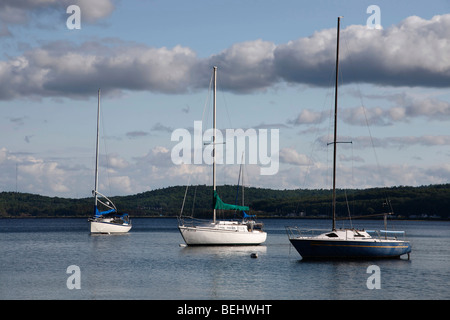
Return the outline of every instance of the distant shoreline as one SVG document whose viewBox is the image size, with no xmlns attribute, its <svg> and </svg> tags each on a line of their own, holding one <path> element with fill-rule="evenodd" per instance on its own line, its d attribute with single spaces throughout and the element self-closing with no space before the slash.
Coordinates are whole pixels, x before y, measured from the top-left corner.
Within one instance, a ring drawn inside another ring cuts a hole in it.
<svg viewBox="0 0 450 320">
<path fill-rule="evenodd" d="M 382 219 L 384 214 L 389 214 L 389 219 L 402 220 L 413 220 L 446 221 L 450 220 L 450 184 L 443 184 L 415 187 L 403 186 L 380 188 L 337 190 L 336 209 L 338 219 L 346 218 L 350 210 L 353 221 L 360 218 L 374 220 Z M 162 217 L 175 218 L 180 215 L 180 209 L 184 208 L 183 214 L 192 215 L 200 219 L 211 218 L 212 199 L 210 187 L 205 185 L 192 186 L 188 191 L 186 186 L 177 186 L 154 190 L 127 196 L 114 196 L 110 197 L 120 212 L 128 212 L 131 218 L 143 217 L 154 218 Z M 245 190 L 245 205 L 250 207 L 248 214 L 255 215 L 259 218 L 290 219 L 331 219 L 331 195 L 329 189 L 312 189 L 278 190 L 264 188 L 248 187 Z M 11 192 L 0 192 L 0 219 L 5 218 L 88 218 L 93 212 L 93 198 L 75 199 L 43 196 L 34 194 Z M 232 204 L 239 199 L 236 186 L 232 185 L 220 185 L 218 189 L 224 202 Z M 240 214 L 232 212 L 224 212 L 221 219 L 229 219 L 236 218 Z"/>
<path fill-rule="evenodd" d="M 0 220 L 15 219 L 84 219 L 88 220 L 89 216 L 84 217 L 76 216 L 10 216 L 8 217 L 0 217 Z M 322 217 L 288 217 L 276 216 L 278 217 L 260 216 L 256 220 L 313 220 L 329 220 L 332 218 Z M 450 221 L 450 219 L 438 218 L 424 218 L 420 219 L 414 218 L 409 219 L 405 217 L 400 218 L 389 218 L 389 221 Z M 137 216 L 135 217 L 131 216 L 131 219 L 178 219 L 174 216 Z M 354 219 L 338 219 L 338 221 L 349 220 L 364 220 L 379 221 L 383 218 L 356 218 Z M 223 219 L 226 220 L 239 220 L 237 219 Z M 199 218 L 201 220 L 207 220 L 209 219 Z"/>
</svg>

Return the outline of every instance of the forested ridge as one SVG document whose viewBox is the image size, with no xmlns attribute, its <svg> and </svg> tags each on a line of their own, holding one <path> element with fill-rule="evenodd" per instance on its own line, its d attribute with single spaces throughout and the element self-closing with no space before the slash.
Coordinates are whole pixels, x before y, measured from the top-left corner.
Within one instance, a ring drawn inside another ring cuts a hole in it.
<svg viewBox="0 0 450 320">
<path fill-rule="evenodd" d="M 395 218 L 404 219 L 450 219 L 450 184 L 413 187 L 403 186 L 384 188 L 337 190 L 337 217 L 347 217 L 350 211 L 352 216 L 367 216 L 374 217 L 379 214 L 393 211 Z M 193 215 L 197 217 L 207 217 L 211 216 L 212 198 L 212 186 L 200 185 L 197 186 L 178 186 L 162 188 L 133 195 L 110 197 L 120 212 L 127 212 L 133 217 L 152 217 L 157 216 L 174 217 L 180 214 L 186 192 L 183 210 L 183 215 Z M 259 217 L 330 217 L 332 191 L 327 189 L 318 189 L 276 190 L 263 188 L 245 187 L 245 205 L 250 207 L 250 214 L 255 214 Z M 74 199 L 42 196 L 28 193 L 2 192 L 0 196 L 0 218 L 23 217 L 90 217 L 93 212 L 93 198 Z M 217 191 L 224 202 L 232 204 L 242 204 L 242 189 L 231 185 L 217 186 Z M 224 217 L 229 217 L 241 214 L 233 212 L 226 212 Z"/>
</svg>

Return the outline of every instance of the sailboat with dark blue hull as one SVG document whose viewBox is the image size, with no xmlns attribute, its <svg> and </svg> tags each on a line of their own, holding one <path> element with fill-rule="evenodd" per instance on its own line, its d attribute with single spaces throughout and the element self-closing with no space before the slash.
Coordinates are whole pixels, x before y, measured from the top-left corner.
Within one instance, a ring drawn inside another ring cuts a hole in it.
<svg viewBox="0 0 450 320">
<path fill-rule="evenodd" d="M 337 126 L 338 75 L 339 69 L 339 44 L 340 22 L 341 17 L 338 17 L 337 32 L 336 69 L 335 97 L 334 138 L 333 185 L 332 214 L 332 229 L 324 232 L 323 230 L 301 230 L 296 227 L 287 227 L 286 230 L 291 243 L 303 259 L 365 259 L 388 258 L 398 258 L 403 255 L 407 254 L 408 258 L 411 251 L 411 246 L 409 242 L 404 240 L 404 231 L 371 230 L 343 229 L 336 229 L 336 174 Z"/>
<path fill-rule="evenodd" d="M 334 229 L 315 236 L 308 234 L 314 230 L 303 231 L 296 228 L 288 228 L 289 240 L 303 259 L 367 259 L 390 258 L 398 258 L 403 255 L 408 254 L 408 258 L 411 251 L 411 247 L 409 241 L 401 240 L 398 236 L 404 236 L 404 231 L 393 231 L 387 232 L 383 230 L 376 231 L 351 229 Z M 372 236 L 371 233 L 378 233 L 378 236 Z M 381 232 L 387 234 L 382 236 Z"/>
</svg>

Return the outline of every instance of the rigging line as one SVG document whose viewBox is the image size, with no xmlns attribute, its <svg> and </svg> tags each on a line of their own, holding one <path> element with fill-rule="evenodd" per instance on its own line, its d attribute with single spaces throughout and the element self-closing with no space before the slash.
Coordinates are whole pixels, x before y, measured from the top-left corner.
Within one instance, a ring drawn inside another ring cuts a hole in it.
<svg viewBox="0 0 450 320">
<path fill-rule="evenodd" d="M 238 181 L 236 190 L 235 205 L 238 205 L 238 199 L 239 191 L 239 187 L 241 176 L 242 168 L 242 164 L 241 162 L 240 166 L 238 178 Z"/>
<path fill-rule="evenodd" d="M 358 97 L 360 99 L 361 107 L 363 111 L 365 123 L 367 128 L 370 140 L 371 145 L 374 155 L 376 163 L 378 175 L 381 180 L 382 185 L 384 186 L 385 184 L 380 164 L 377 152 L 376 151 L 375 145 L 372 133 L 371 132 L 370 125 L 366 110 L 365 105 L 359 84 L 360 83 L 356 82 Z M 386 200 L 388 201 L 388 196 L 386 192 L 384 192 Z M 346 42 L 348 52 L 349 51 L 348 47 L 348 43 Z M 349 58 L 351 61 L 351 58 L 349 54 Z"/>
<path fill-rule="evenodd" d="M 246 166 L 244 162 L 243 170 L 242 181 L 242 196 L 243 200 L 242 205 L 244 205 L 244 192 L 245 186 L 249 187 L 252 185 L 250 181 L 250 177 L 248 171 L 250 170 L 246 170 L 251 166 Z M 250 207 L 249 210 L 250 212 Z"/>
<path fill-rule="evenodd" d="M 216 86 L 217 86 L 217 92 L 220 92 L 221 99 L 223 100 L 224 108 L 226 112 L 230 128 L 233 128 L 230 115 L 229 113 L 228 106 L 224 92 L 225 91 L 221 89 L 221 73 L 218 73 L 217 76 L 218 78 Z"/>
<path fill-rule="evenodd" d="M 334 130 L 334 117 L 335 117 L 334 113 L 335 111 L 334 106 L 331 106 L 329 116 L 329 124 L 328 135 L 330 138 L 331 134 L 330 132 L 332 127 Z M 332 142 L 327 143 L 327 146 L 331 145 L 340 144 L 352 144 L 353 147 L 353 145 L 352 141 L 341 141 L 335 140 Z M 339 79 L 340 86 L 342 87 L 344 84 L 343 72 L 342 71 L 342 66 L 338 71 L 339 73 L 337 78 Z M 327 185 L 329 180 L 328 180 L 331 175 L 332 178 L 333 174 L 333 167 L 329 168 L 332 172 L 330 175 L 327 175 Z M 329 151 L 328 153 L 329 148 L 327 148 L 327 167 L 329 163 Z M 346 197 L 347 205 L 348 207 L 348 202 L 346 194 L 346 190 L 344 187 L 345 198 Z M 338 158 L 332 160 L 336 162 L 336 167 Z M 338 135 L 336 135 L 335 139 L 338 139 Z M 339 121 L 339 119 L 336 120 Z"/>
<path fill-rule="evenodd" d="M 330 101 L 329 113 L 328 118 L 328 140 L 333 140 L 334 131 L 333 133 L 334 127 L 334 123 L 335 101 L 334 97 L 335 91 L 335 77 L 336 75 L 335 68 L 333 65 L 330 78 L 330 97 L 333 97 Z M 330 145 L 334 145 L 334 141 L 330 143 L 327 143 L 326 154 L 327 152 L 327 161 L 326 159 L 327 168 L 330 172 L 326 173 L 326 184 L 331 186 L 330 177 L 332 180 L 333 174 L 333 160 L 331 161 L 332 165 L 330 167 L 330 149 L 327 147 Z M 342 82 L 342 67 L 339 70 L 339 74 L 340 76 L 339 78 Z M 331 156 L 333 156 L 333 152 L 331 152 Z M 334 195 L 331 193 L 331 197 Z"/>
<path fill-rule="evenodd" d="M 196 185 L 194 190 L 194 194 L 192 206 L 192 210 L 191 214 L 193 218 L 194 215 L 194 211 L 195 205 L 196 194 L 198 185 Z"/>
<path fill-rule="evenodd" d="M 359 83 L 357 81 L 356 83 L 358 98 L 360 99 L 361 107 L 362 108 L 365 120 L 366 127 L 367 127 L 371 144 L 374 154 L 377 165 L 377 169 L 380 176 L 381 178 L 381 173 L 378 156 L 376 151 L 374 142 L 370 127 L 369 121 L 367 115 L 365 106 Z M 347 50 L 347 52 L 350 52 L 347 39 L 344 36 L 344 42 L 346 46 Z M 353 64 L 351 55 L 349 53 L 348 58 L 349 59 L 351 64 Z"/>
<path fill-rule="evenodd" d="M 246 205 L 245 204 L 245 185 L 244 178 L 246 170 L 245 169 L 245 164 L 243 165 L 242 180 L 242 206 Z M 250 210 L 249 211 L 250 213 Z"/>
<path fill-rule="evenodd" d="M 357 82 L 356 81 L 357 92 L 359 97 L 365 120 L 365 123 L 368 131 L 371 144 L 375 159 L 377 167 L 377 171 L 382 183 L 382 185 L 385 185 L 384 179 L 382 173 L 381 175 L 381 170 L 377 152 L 376 151 L 374 142 L 370 127 L 369 121 L 367 115 L 365 106 L 359 83 Z M 386 190 L 384 190 L 386 201 L 390 206 L 392 214 L 393 212 L 393 208 L 389 198 L 386 192 Z M 348 43 L 346 38 L 344 36 L 344 42 L 347 48 L 347 52 L 350 52 L 348 47 Z M 351 64 L 352 62 L 352 58 L 350 54 L 349 53 L 348 58 L 350 61 Z"/>
<path fill-rule="evenodd" d="M 319 135 L 321 131 L 317 127 L 315 130 L 315 136 L 312 143 L 311 148 L 309 155 L 308 164 L 306 172 L 304 176 L 303 187 L 304 188 L 306 188 L 306 184 L 308 180 L 309 176 L 311 172 L 311 167 L 314 161 L 313 160 L 313 155 L 318 144 L 319 140 Z M 333 80 L 333 70 L 335 69 L 331 69 L 329 75 L 329 83 L 328 87 L 329 89 L 325 96 L 320 113 L 322 115 L 323 115 L 325 110 L 328 103 L 328 98 L 332 97 L 333 89 L 331 85 L 331 84 Z M 332 111 L 330 107 L 329 115 L 329 119 L 331 119 L 332 113 Z M 330 125 L 328 125 L 328 136 L 330 136 Z M 327 157 L 327 163 L 328 161 L 328 156 Z M 331 99 L 329 102 L 331 103 Z M 327 154 L 328 155 L 328 151 Z"/>
<path fill-rule="evenodd" d="M 212 86 L 213 82 L 213 79 L 214 77 L 212 73 L 210 80 L 210 82 L 208 88 L 208 92 L 206 97 L 203 111 L 202 116 L 202 126 L 205 119 L 205 113 L 208 112 L 207 117 L 209 114 L 209 110 L 208 106 L 210 99 Z M 203 128 L 202 129 L 203 131 Z"/>
<path fill-rule="evenodd" d="M 184 208 L 187 195 L 188 189 L 190 185 L 191 177 L 192 179 L 193 172 L 194 171 L 190 170 L 188 179 L 188 183 L 187 183 L 185 192 L 182 205 L 180 212 L 180 217 L 181 219 Z M 194 209 L 193 207 L 192 212 L 193 214 Z M 195 194 L 194 195 L 194 202 L 195 200 Z M 195 191 L 196 194 L 196 188 L 197 188 L 196 186 Z"/>
<path fill-rule="evenodd" d="M 352 163 L 351 180 L 353 186 L 353 177 L 354 179 L 353 170 L 353 164 L 354 166 L 353 159 L 354 158 L 353 151 L 353 145 L 352 141 L 346 142 L 342 142 L 336 141 L 337 137 L 336 135 L 334 142 L 326 144 L 331 145 L 339 143 L 351 144 L 352 146 L 352 155 L 351 159 Z M 335 74 L 336 76 L 336 82 L 338 78 L 339 79 L 340 79 L 339 83 L 340 83 L 342 87 L 344 85 L 344 81 L 343 72 L 342 73 L 343 68 L 342 67 L 338 69 L 339 74 Z M 347 196 L 346 189 L 344 189 L 344 191 L 350 222 L 352 225 L 351 218 L 351 214 Z M 349 52 L 347 38 L 343 37 L 345 44 L 346 44 L 347 52 Z M 330 120 L 329 120 L 331 123 L 331 117 L 332 115 L 330 111 Z M 329 130 L 330 132 L 331 125 L 329 126 Z M 334 128 L 335 130 L 335 135 L 336 133 L 336 128 Z M 350 131 L 350 136 L 352 136 L 352 134 Z M 334 159 L 335 162 L 338 159 Z M 350 129 L 351 131 L 351 127 L 350 125 Z M 328 154 L 327 152 L 327 156 L 328 158 Z"/>
<path fill-rule="evenodd" d="M 106 166 L 107 170 L 106 170 L 108 178 L 108 184 L 109 194 L 111 194 L 112 193 L 111 186 L 110 166 L 108 153 L 108 149 L 106 141 L 107 140 L 106 137 L 107 137 L 106 128 L 104 121 L 103 106 L 100 110 L 101 114 L 101 123 L 102 121 L 101 129 L 103 133 L 102 140 L 103 138 L 103 146 L 105 153 L 106 162 Z"/>
<path fill-rule="evenodd" d="M 187 183 L 186 188 L 183 200 L 182 206 L 180 212 L 180 218 L 181 218 L 184 208 L 186 197 L 188 190 L 188 188 L 190 184 L 191 174 L 189 176 L 188 185 Z"/>
<path fill-rule="evenodd" d="M 213 85 L 214 75 L 215 74 L 211 73 L 210 82 L 209 81 L 208 91 L 206 97 L 202 114 L 202 119 L 201 121 L 202 125 L 201 132 L 199 133 L 202 137 L 202 146 L 201 150 L 198 150 L 202 155 L 203 158 L 203 147 L 204 143 L 203 138 L 203 134 L 205 123 L 205 118 L 209 118 L 209 114 L 210 110 L 209 106 L 211 99 L 211 94 Z M 206 178 L 210 181 L 211 174 L 208 169 L 208 171 L 205 175 Z M 205 167 L 205 164 L 202 164 L 201 167 Z M 195 131 L 194 134 L 196 134 Z"/>
<path fill-rule="evenodd" d="M 208 88 L 208 92 L 206 97 L 202 114 L 202 129 L 201 127 L 202 132 L 200 133 L 202 137 L 203 135 L 203 123 L 205 119 L 205 114 L 207 110 L 209 110 L 208 106 L 210 99 L 211 91 L 213 80 L 213 75 L 211 75 L 210 80 L 210 82 Z M 190 170 L 188 179 L 188 183 L 187 183 L 185 192 L 182 205 L 180 212 L 180 217 L 181 219 L 183 213 L 186 199 L 188 190 L 190 185 L 191 178 L 193 173 L 192 170 Z M 203 154 L 203 149 L 199 151 Z M 192 214 L 194 209 L 195 208 L 192 208 Z M 195 131 L 193 135 L 197 134 Z M 195 200 L 195 193 L 194 195 L 194 202 Z M 196 188 L 195 191 L 196 193 Z"/>
<path fill-rule="evenodd" d="M 350 227 L 353 228 L 352 221 L 352 220 L 349 204 L 347 196 L 347 193 L 345 189 L 344 192 L 347 206 L 348 214 L 350 223 Z"/>
<path fill-rule="evenodd" d="M 309 154 L 309 158 L 307 159 L 308 163 L 304 177 L 302 185 L 304 189 L 306 189 L 306 185 L 311 172 L 311 169 L 315 161 L 313 155 L 316 149 L 319 144 L 319 137 L 321 130 L 316 127 L 313 131 L 315 134 L 311 147 Z M 334 67 L 330 69 L 329 76 L 329 80 L 328 91 L 325 95 L 322 105 L 320 113 L 321 116 L 325 114 L 325 110 L 328 103 L 332 103 L 332 100 L 328 101 L 331 98 L 334 91 L 334 87 L 332 86 L 334 71 Z M 332 107 L 329 107 L 329 113 L 328 117 L 329 121 L 328 128 L 328 133 L 327 137 L 329 138 L 332 135 L 330 134 L 333 112 Z M 328 148 L 326 148 L 326 163 L 328 168 L 329 159 L 329 155 Z M 299 212 L 300 200 L 298 200 L 296 208 L 296 212 Z M 326 174 L 326 185 L 329 185 L 329 176 L 330 175 Z M 320 123 L 316 124 L 319 125 Z"/>
<path fill-rule="evenodd" d="M 352 161 L 351 178 L 351 185 L 354 189 L 355 188 L 354 173 L 354 151 L 353 142 L 351 145 L 351 152 L 352 156 L 351 163 Z M 353 194 L 352 205 L 352 212 L 355 212 L 355 195 L 356 194 L 352 193 Z"/>
<path fill-rule="evenodd" d="M 230 115 L 228 106 L 224 92 L 225 91 L 221 89 L 221 74 L 223 74 L 219 72 L 215 75 L 217 76 L 216 87 L 217 97 L 221 96 L 220 97 L 220 98 L 223 102 L 223 107 L 218 108 L 221 110 L 225 109 L 228 121 L 229 128 L 233 128 Z M 226 171 L 224 170 L 220 170 L 222 176 L 222 180 L 225 185 L 227 182 L 227 178 L 228 176 Z M 220 119 L 222 119 L 222 117 L 218 117 L 219 124 L 217 127 L 217 131 L 220 131 L 219 127 L 224 127 L 224 122 Z M 214 147 L 215 149 L 216 155 L 220 154 L 218 150 L 219 147 Z M 226 151 L 222 149 L 222 154 L 221 152 L 222 157 L 224 156 Z M 226 143 L 223 139 L 222 143 L 217 143 L 216 141 L 216 145 L 220 144 L 224 144 Z M 223 163 L 220 163 L 216 162 L 217 166 L 223 165 Z M 216 114 L 217 116 L 217 112 L 216 110 Z"/>
</svg>

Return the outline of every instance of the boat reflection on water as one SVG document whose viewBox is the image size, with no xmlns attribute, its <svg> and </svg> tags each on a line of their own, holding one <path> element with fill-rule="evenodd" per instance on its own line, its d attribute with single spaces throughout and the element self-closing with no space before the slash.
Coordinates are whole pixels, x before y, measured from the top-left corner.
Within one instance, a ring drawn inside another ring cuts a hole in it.
<svg viewBox="0 0 450 320">
<path fill-rule="evenodd" d="M 242 256 L 246 256 L 251 257 L 255 252 L 258 256 L 267 253 L 267 248 L 265 245 L 261 245 L 241 246 L 243 245 L 235 246 L 189 246 L 184 244 L 180 244 L 180 247 L 182 247 L 181 254 L 203 255 L 228 256 L 236 256 L 234 257 Z"/>
</svg>

